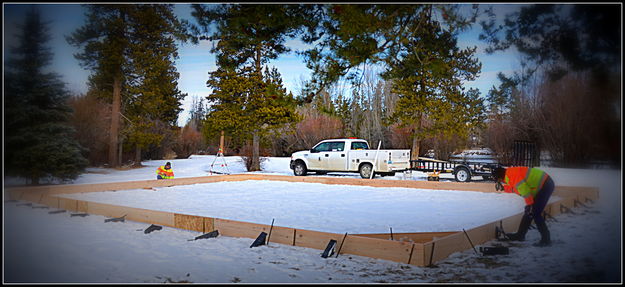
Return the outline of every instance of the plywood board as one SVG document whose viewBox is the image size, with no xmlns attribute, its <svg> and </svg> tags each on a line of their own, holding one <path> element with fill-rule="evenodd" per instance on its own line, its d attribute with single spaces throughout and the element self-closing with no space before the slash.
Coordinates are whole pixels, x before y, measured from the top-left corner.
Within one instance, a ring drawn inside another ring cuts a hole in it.
<svg viewBox="0 0 625 287">
<path fill-rule="evenodd" d="M 174 224 L 175 228 L 196 231 L 204 233 L 205 232 L 204 228 L 204 217 L 198 216 L 189 215 L 174 213 Z"/>
</svg>

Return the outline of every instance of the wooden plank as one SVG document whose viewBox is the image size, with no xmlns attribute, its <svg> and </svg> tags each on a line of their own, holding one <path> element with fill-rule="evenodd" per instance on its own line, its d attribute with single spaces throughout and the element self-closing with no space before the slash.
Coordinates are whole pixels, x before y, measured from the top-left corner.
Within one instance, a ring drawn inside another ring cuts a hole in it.
<svg viewBox="0 0 625 287">
<path fill-rule="evenodd" d="M 492 240 L 496 238 L 496 232 L 495 227 L 498 225 L 494 222 L 486 224 L 466 230 L 466 234 L 467 233 L 471 241 L 475 245 L 479 245 Z"/>
<path fill-rule="evenodd" d="M 431 256 L 434 255 L 433 252 L 434 244 L 432 241 L 427 243 L 419 244 L 415 244 L 415 246 L 411 260 L 409 264 L 423 267 L 429 265 Z"/>
<path fill-rule="evenodd" d="M 194 231 L 204 232 L 204 218 L 200 216 L 187 215 L 183 214 L 174 213 L 174 227 L 176 228 Z"/>
<path fill-rule="evenodd" d="M 263 232 L 269 233 L 270 225 L 265 225 L 253 223 L 238 221 L 215 218 L 214 223 L 215 229 L 219 230 L 219 233 L 224 236 L 236 237 L 251 238 L 257 238 L 260 233 Z"/>
<path fill-rule="evenodd" d="M 87 213 L 88 209 L 88 203 L 89 202 L 85 201 L 78 200 L 77 203 L 77 210 L 75 211 L 83 213 Z"/>
<path fill-rule="evenodd" d="M 77 200 L 73 199 L 66 198 L 60 197 L 59 200 L 59 208 L 62 209 L 70 211 L 74 211 L 74 212 L 78 210 Z"/>
<path fill-rule="evenodd" d="M 40 203 L 42 199 L 45 194 L 45 192 L 39 191 L 26 191 L 28 192 L 23 192 L 20 200 L 23 200 L 28 201 L 34 203 Z"/>
<path fill-rule="evenodd" d="M 452 231 L 450 232 L 430 232 L 408 233 L 393 233 L 393 240 L 398 241 L 402 241 L 420 243 L 424 243 L 429 242 L 439 237 L 444 237 L 455 233 L 459 231 Z M 386 239 L 390 240 L 391 234 L 389 233 L 380 233 L 376 234 L 353 234 L 354 236 L 358 236 L 374 238 L 381 239 Z"/>
<path fill-rule="evenodd" d="M 53 208 L 59 208 L 59 198 L 55 196 L 49 195 L 44 195 L 40 203 Z"/>
<path fill-rule="evenodd" d="M 274 226 L 272 230 L 271 229 L 271 234 L 268 238 L 271 244 L 272 243 L 276 243 L 288 245 L 293 245 L 294 237 L 295 232 L 293 228 L 284 227 L 278 226 Z"/>
<path fill-rule="evenodd" d="M 410 254 L 413 244 L 409 242 L 392 241 L 388 240 L 349 235 L 348 235 L 342 245 L 341 249 L 341 253 L 363 256 L 398 262 L 408 263 Z"/>
<path fill-rule="evenodd" d="M 203 219 L 204 233 L 207 233 L 216 230 L 215 227 L 215 218 L 204 217 Z"/>
<path fill-rule="evenodd" d="M 337 247 L 341 246 L 343 238 L 343 234 L 339 234 L 322 232 L 307 230 L 297 229 L 295 237 L 295 246 L 311 248 L 323 250 L 332 239 L 337 241 Z"/>
<path fill-rule="evenodd" d="M 464 232 L 459 232 L 433 241 L 435 244 L 435 252 L 432 259 L 432 262 L 435 263 L 446 258 L 453 253 L 462 251 L 473 248 L 472 247 Z"/>
<path fill-rule="evenodd" d="M 120 217 L 126 215 L 127 220 L 167 226 L 171 227 L 175 227 L 174 214 L 167 212 L 142 209 L 129 207 L 106 204 L 94 202 L 87 202 L 87 213 L 100 215 L 108 217 Z"/>
</svg>

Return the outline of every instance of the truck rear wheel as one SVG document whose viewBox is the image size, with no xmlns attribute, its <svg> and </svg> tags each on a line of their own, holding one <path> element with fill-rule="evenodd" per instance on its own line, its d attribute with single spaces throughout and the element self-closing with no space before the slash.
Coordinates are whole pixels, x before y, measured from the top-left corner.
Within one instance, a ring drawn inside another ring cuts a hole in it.
<svg viewBox="0 0 625 287">
<path fill-rule="evenodd" d="M 373 167 L 372 164 L 368 163 L 363 163 L 359 168 L 359 172 L 362 178 L 366 178 L 367 179 L 371 177 L 372 167 Z"/>
<path fill-rule="evenodd" d="M 303 162 L 299 161 L 298 161 L 294 163 L 293 167 L 293 171 L 295 176 L 304 176 L 307 174 L 307 170 L 306 166 Z"/>
<path fill-rule="evenodd" d="M 456 170 L 455 177 L 456 181 L 461 182 L 467 182 L 471 180 L 471 174 L 468 168 L 464 167 L 460 167 Z"/>
</svg>

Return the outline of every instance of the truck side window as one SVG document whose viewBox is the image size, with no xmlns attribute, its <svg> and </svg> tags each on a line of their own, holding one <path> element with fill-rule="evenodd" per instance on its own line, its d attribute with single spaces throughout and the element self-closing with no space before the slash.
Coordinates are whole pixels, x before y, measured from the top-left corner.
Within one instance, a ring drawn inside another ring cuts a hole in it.
<svg viewBox="0 0 625 287">
<path fill-rule="evenodd" d="M 352 142 L 351 145 L 351 149 L 354 150 L 364 150 L 368 149 L 368 146 L 366 142 Z"/>
<path fill-rule="evenodd" d="M 332 143 L 326 142 L 320 144 L 313 149 L 316 152 L 321 152 L 330 151 L 330 144 Z"/>
<path fill-rule="evenodd" d="M 330 151 L 336 151 L 340 152 L 344 150 L 345 143 L 343 142 L 332 142 L 330 147 Z"/>
</svg>

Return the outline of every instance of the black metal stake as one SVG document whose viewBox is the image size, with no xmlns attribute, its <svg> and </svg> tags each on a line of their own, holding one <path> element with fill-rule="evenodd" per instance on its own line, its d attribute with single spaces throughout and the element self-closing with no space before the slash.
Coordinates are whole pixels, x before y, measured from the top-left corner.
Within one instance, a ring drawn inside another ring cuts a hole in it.
<svg viewBox="0 0 625 287">
<path fill-rule="evenodd" d="M 464 228 L 463 231 L 470 243 L 474 251 L 478 256 L 479 254 L 475 248 L 475 247 L 472 242 L 469 236 L 465 230 Z"/>
<path fill-rule="evenodd" d="M 348 233 L 345 233 L 345 234 L 342 241 L 341 240 L 341 245 L 340 245 L 335 258 L 338 258 L 339 255 L 343 245 L 344 245 L 345 240 Z"/>
</svg>

